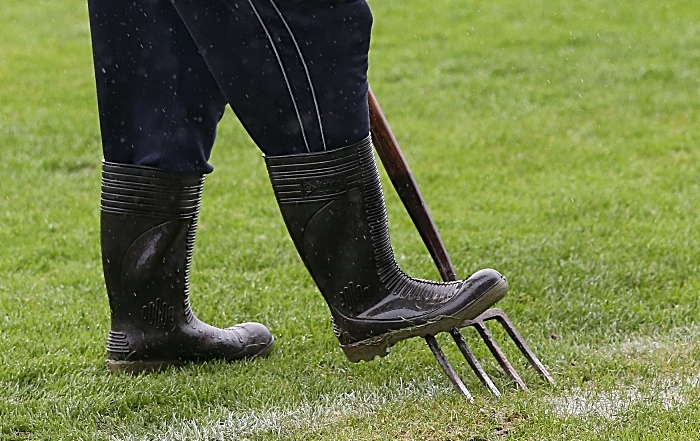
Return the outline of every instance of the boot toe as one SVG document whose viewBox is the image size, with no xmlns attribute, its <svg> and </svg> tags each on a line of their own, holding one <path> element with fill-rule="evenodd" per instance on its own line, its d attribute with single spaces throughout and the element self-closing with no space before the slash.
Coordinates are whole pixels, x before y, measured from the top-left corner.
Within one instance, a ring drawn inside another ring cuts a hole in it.
<svg viewBox="0 0 700 441">
<path fill-rule="evenodd" d="M 458 315 L 466 320 L 470 320 L 475 318 L 499 301 L 507 294 L 509 286 L 506 278 L 496 270 L 490 269 L 482 269 L 475 273 L 466 280 L 456 297 L 460 299 L 464 306 L 462 313 Z"/>
<path fill-rule="evenodd" d="M 245 323 L 226 328 L 227 331 L 233 331 L 238 335 L 243 347 L 243 353 L 239 355 L 246 358 L 260 357 L 269 354 L 274 344 L 274 338 L 266 326 L 256 322 Z"/>
</svg>

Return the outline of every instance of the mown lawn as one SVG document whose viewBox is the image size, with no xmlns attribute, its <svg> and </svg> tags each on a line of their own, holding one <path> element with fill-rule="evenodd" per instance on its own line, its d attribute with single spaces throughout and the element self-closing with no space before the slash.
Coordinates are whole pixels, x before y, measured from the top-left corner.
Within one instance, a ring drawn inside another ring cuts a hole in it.
<svg viewBox="0 0 700 441">
<path fill-rule="evenodd" d="M 231 114 L 224 119 L 212 161 L 217 170 L 208 178 L 192 275 L 192 298 L 197 316 L 219 326 L 252 319 L 266 323 L 279 340 L 271 358 L 238 364 L 209 363 L 136 378 L 107 375 L 104 363 L 109 310 L 102 282 L 98 235 L 100 152 L 86 7 L 82 1 L 3 0 L 0 13 L 0 440 L 292 439 L 303 440 L 609 440 L 700 439 L 700 304 L 700 232 L 696 219 L 700 201 L 700 16 L 697 0 L 615 2 L 608 0 L 573 1 L 371 0 L 375 17 L 370 82 L 402 146 L 460 275 L 465 276 L 483 267 L 495 267 L 509 277 L 512 292 L 501 304 L 557 379 L 557 386 L 545 386 L 506 345 L 532 391 L 515 392 L 473 333 L 468 334 L 478 355 L 505 394 L 499 401 L 489 397 L 444 335 L 439 338 L 477 399 L 473 405 L 454 393 L 422 340 L 399 343 L 385 359 L 350 365 L 339 350 L 323 303 L 284 229 L 259 153 Z M 394 246 L 403 269 L 418 278 L 438 275 L 395 194 L 386 186 Z"/>
</svg>

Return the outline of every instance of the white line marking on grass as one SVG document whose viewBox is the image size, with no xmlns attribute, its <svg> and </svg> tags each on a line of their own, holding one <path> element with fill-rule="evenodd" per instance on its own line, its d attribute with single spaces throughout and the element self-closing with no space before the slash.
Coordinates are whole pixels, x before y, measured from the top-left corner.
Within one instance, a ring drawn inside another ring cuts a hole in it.
<svg viewBox="0 0 700 441">
<path fill-rule="evenodd" d="M 321 427 L 347 417 L 368 415 L 390 403 L 412 399 L 430 397 L 451 391 L 450 387 L 433 379 L 386 385 L 371 391 L 347 393 L 336 396 L 326 396 L 314 402 L 303 401 L 293 408 L 274 407 L 260 410 L 236 411 L 224 411 L 219 415 L 210 415 L 205 421 L 171 421 L 161 434 L 155 434 L 144 437 L 128 436 L 119 438 L 113 436 L 111 441 L 162 440 L 174 441 L 187 440 L 239 440 L 261 432 L 281 434 L 288 430 L 308 426 Z"/>
<path fill-rule="evenodd" d="M 345 418 L 371 415 L 387 404 L 435 397 L 440 394 L 454 393 L 443 377 L 404 382 L 397 380 L 371 390 L 361 390 L 350 393 L 325 396 L 317 399 L 302 401 L 294 405 L 242 410 L 212 409 L 208 416 L 186 421 L 175 419 L 164 423 L 160 430 L 146 436 L 129 435 L 111 436 L 112 441 L 172 440 L 243 440 L 255 434 L 264 433 L 283 435 L 291 430 L 329 425 Z M 683 407 L 694 402 L 700 394 L 700 374 L 690 377 L 659 377 L 655 381 L 604 390 L 577 388 L 562 391 L 559 397 L 544 398 L 544 406 L 549 405 L 552 412 L 559 417 L 598 417 L 613 419 L 635 406 L 660 406 L 667 410 Z M 585 349 L 601 357 L 643 358 L 648 355 L 657 358 L 665 352 L 672 356 L 692 350 L 700 336 L 700 325 L 673 329 L 668 335 L 657 338 L 642 336 L 609 346 Z"/>
<path fill-rule="evenodd" d="M 602 347 L 595 350 L 597 355 L 609 359 L 616 356 L 637 357 L 657 351 L 670 351 L 677 352 L 685 348 L 691 349 L 697 346 L 697 343 L 700 339 L 700 325 L 686 326 L 673 328 L 667 334 L 659 336 L 640 336 L 623 342 L 619 344 Z"/>
<path fill-rule="evenodd" d="M 570 391 L 566 396 L 553 399 L 551 403 L 554 411 L 559 417 L 576 416 L 596 416 L 611 419 L 623 413 L 635 405 L 661 406 L 664 410 L 669 410 L 686 405 L 692 400 L 696 400 L 697 392 L 692 390 L 700 387 L 700 374 L 687 378 L 663 378 L 650 385 L 629 386 L 625 388 L 602 391 L 584 390 L 577 388 Z"/>
<path fill-rule="evenodd" d="M 551 399 L 554 412 L 560 417 L 573 416 L 595 416 L 611 419 L 625 412 L 633 406 L 641 405 L 652 406 L 660 406 L 666 410 L 681 407 L 695 401 L 700 387 L 700 374 L 690 377 L 671 376 L 667 377 L 660 376 L 653 380 L 645 379 L 639 384 L 631 385 L 605 390 L 575 388 L 568 391 L 565 396 Z M 673 359 L 680 355 L 687 356 L 697 347 L 697 342 L 700 338 L 700 325 L 673 328 L 667 335 L 655 337 L 643 336 L 633 338 L 618 344 L 597 348 L 592 351 L 596 356 L 610 360 L 620 357 L 627 359 Z"/>
</svg>

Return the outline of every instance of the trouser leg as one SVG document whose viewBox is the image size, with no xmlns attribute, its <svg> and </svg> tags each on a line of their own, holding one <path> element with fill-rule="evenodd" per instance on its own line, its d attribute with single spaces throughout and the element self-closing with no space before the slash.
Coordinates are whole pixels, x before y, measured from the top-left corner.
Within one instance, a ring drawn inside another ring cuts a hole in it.
<svg viewBox="0 0 700 441">
<path fill-rule="evenodd" d="M 287 0 L 216 0 L 207 2 L 204 7 L 199 0 L 173 0 L 174 5 L 194 38 L 226 98 L 252 138 L 265 154 L 270 156 L 328 150 L 359 142 L 370 132 L 367 99 L 367 62 L 372 20 L 371 11 L 364 0 L 291 1 Z"/>
<path fill-rule="evenodd" d="M 223 114 L 226 102 L 189 33 L 168 0 L 145 0 L 125 2 L 106 0 L 88 0 L 100 121 L 105 161 L 147 166 L 173 171 L 192 173 L 207 173 L 212 170 L 208 162 L 216 131 L 216 127 Z"/>
<path fill-rule="evenodd" d="M 104 0 L 89 0 L 98 100 L 105 158 L 111 162 L 150 166 L 173 171 L 208 173 L 211 169 L 208 160 L 225 103 L 229 103 L 251 137 L 264 153 L 271 156 L 334 149 L 362 140 L 369 131 L 367 101 L 367 59 L 372 19 L 365 0 L 294 1 L 248 0 L 212 0 L 205 3 L 189 0 L 142 0 L 126 4 Z"/>
</svg>

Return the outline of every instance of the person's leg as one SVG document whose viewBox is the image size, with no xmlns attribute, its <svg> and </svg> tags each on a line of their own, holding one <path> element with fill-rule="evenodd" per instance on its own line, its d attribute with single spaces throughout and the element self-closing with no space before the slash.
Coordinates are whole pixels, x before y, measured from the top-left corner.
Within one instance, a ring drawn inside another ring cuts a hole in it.
<svg viewBox="0 0 700 441">
<path fill-rule="evenodd" d="M 111 328 L 107 344 L 108 368 L 113 372 L 138 372 L 161 369 L 186 362 L 216 359 L 234 360 L 265 355 L 272 347 L 273 337 L 264 325 L 257 323 L 246 323 L 223 329 L 216 328 L 201 321 L 192 313 L 189 300 L 189 271 L 193 248 L 203 181 L 202 175 L 166 171 L 153 168 L 104 162 L 102 177 L 101 226 L 101 247 L 105 281 L 108 293 L 111 313 Z"/>
<path fill-rule="evenodd" d="M 124 2 L 112 2 L 105 0 L 88 0 L 101 132 L 105 160 L 109 162 L 147 166 L 170 171 L 204 174 L 211 171 L 211 166 L 207 163 L 214 141 L 217 125 L 223 114 L 226 102 L 190 35 L 168 0 L 144 0 Z"/>
<path fill-rule="evenodd" d="M 506 295 L 508 288 L 507 280 L 494 269 L 479 270 L 464 281 L 445 283 L 417 279 L 407 276 L 397 265 L 389 235 L 386 208 L 370 138 L 356 144 L 326 152 L 272 157 L 266 157 L 266 163 L 278 204 L 295 246 L 330 308 L 335 333 L 347 358 L 353 362 L 386 355 L 393 344 L 408 338 L 448 331 L 479 315 Z"/>
<path fill-rule="evenodd" d="M 104 0 L 89 0 L 99 110 L 105 159 L 102 177 L 101 220 L 102 259 L 111 312 L 111 329 L 107 345 L 109 369 L 114 372 L 139 372 L 159 369 L 193 360 L 224 359 L 230 360 L 265 355 L 272 346 L 273 337 L 262 324 L 248 323 L 225 329 L 214 328 L 196 319 L 189 305 L 189 272 L 204 174 L 212 169 L 207 162 L 214 140 L 216 126 L 223 113 L 225 101 L 184 26 L 167 0 L 147 0 L 127 3 Z"/>
<path fill-rule="evenodd" d="M 405 338 L 447 330 L 467 318 L 473 317 L 500 299 L 507 292 L 507 281 L 494 270 L 480 271 L 465 281 L 448 284 L 413 279 L 402 273 L 396 264 L 389 240 L 383 197 L 368 138 L 369 120 L 367 105 L 367 56 L 372 18 L 366 3 L 361 0 L 288 1 L 258 0 L 211 0 L 204 4 L 190 0 L 172 0 L 180 16 L 187 26 L 218 85 L 251 136 L 265 154 L 277 200 L 297 249 L 331 309 L 335 331 L 349 360 L 356 361 L 386 354 L 389 346 Z"/>
<path fill-rule="evenodd" d="M 367 99 L 367 68 L 372 16 L 364 0 L 212 0 L 205 2 L 197 0 L 171 0 L 185 22 L 231 107 L 259 148 L 268 156 L 330 150 L 358 142 L 369 134 L 369 117 Z"/>
<path fill-rule="evenodd" d="M 372 17 L 365 0 L 284 1 L 278 0 L 211 0 L 204 8 L 197 0 L 172 0 L 193 36 L 226 97 L 254 140 L 264 153 L 273 187 L 286 224 L 299 253 L 330 308 L 336 334 L 349 361 L 369 360 L 387 353 L 391 345 L 403 339 L 446 331 L 478 315 L 503 297 L 509 288 L 505 278 L 494 270 L 481 270 L 463 282 L 441 283 L 410 278 L 398 268 L 390 242 L 383 195 L 369 137 L 369 113 L 367 105 L 367 63 Z"/>
</svg>

